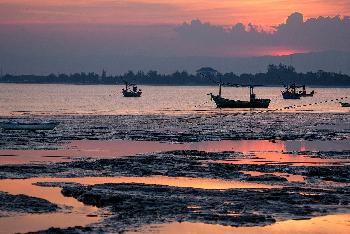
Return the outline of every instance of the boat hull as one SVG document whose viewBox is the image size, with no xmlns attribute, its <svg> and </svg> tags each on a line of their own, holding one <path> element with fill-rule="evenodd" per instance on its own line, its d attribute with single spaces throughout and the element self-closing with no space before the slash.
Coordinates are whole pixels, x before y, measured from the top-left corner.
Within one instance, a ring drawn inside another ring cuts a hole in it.
<svg viewBox="0 0 350 234">
<path fill-rule="evenodd" d="M 350 107 L 350 103 L 341 103 L 343 102 L 340 103 L 342 107 Z"/>
<path fill-rule="evenodd" d="M 126 97 L 141 97 L 142 92 L 133 92 L 123 91 L 123 96 Z"/>
<path fill-rule="evenodd" d="M 294 100 L 302 98 L 301 97 L 301 95 L 299 94 L 287 92 L 282 92 L 283 99 L 290 99 Z"/>
<path fill-rule="evenodd" d="M 1 128 L 5 130 L 33 130 L 31 131 L 40 130 L 51 130 L 55 129 L 58 124 L 58 123 L 53 122 L 47 123 L 24 123 L 10 122 L 6 122 L 4 123 L 0 123 L 0 128 Z"/>
<path fill-rule="evenodd" d="M 268 108 L 270 103 L 270 100 L 268 99 L 256 99 L 253 101 L 248 101 L 232 100 L 223 98 L 219 96 L 211 95 L 211 96 L 213 100 L 216 104 L 217 108 Z"/>
</svg>

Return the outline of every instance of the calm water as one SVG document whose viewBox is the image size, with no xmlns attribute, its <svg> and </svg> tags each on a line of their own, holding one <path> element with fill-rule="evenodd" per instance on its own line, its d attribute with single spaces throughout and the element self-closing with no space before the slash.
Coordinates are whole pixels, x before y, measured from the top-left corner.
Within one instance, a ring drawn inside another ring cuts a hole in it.
<svg viewBox="0 0 350 234">
<path fill-rule="evenodd" d="M 18 84 L 0 84 L 0 116 L 37 115 L 95 115 L 140 114 L 168 114 L 207 113 L 218 112 L 221 110 L 216 109 L 214 103 L 210 101 L 207 95 L 209 92 L 218 93 L 218 87 L 194 87 L 186 86 L 182 87 L 166 86 L 142 86 L 143 94 L 141 98 L 123 98 L 121 94 L 121 90 L 123 86 L 85 85 L 60 85 L 52 84 L 48 85 Z M 258 97 L 265 98 L 270 98 L 272 101 L 269 109 L 272 110 L 295 105 L 307 105 L 308 106 L 285 111 L 341 112 L 349 112 L 350 108 L 341 108 L 338 101 L 314 105 L 309 105 L 327 100 L 350 96 L 350 88 L 314 88 L 317 93 L 315 97 L 304 98 L 300 100 L 283 100 L 281 96 L 281 90 L 284 88 L 268 87 L 259 87 L 255 89 Z M 224 88 L 223 93 L 225 97 L 244 100 L 248 100 L 248 94 L 249 90 L 246 88 Z M 233 112 L 242 111 L 250 111 L 248 110 L 224 110 Z M 350 99 L 345 99 L 348 103 Z"/>
</svg>

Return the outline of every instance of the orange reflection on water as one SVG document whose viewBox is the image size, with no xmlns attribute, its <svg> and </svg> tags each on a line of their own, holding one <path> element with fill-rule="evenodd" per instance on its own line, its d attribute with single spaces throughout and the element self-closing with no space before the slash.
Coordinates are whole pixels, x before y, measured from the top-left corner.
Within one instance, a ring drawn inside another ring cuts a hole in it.
<svg viewBox="0 0 350 234">
<path fill-rule="evenodd" d="M 285 148 L 284 142 L 280 141 L 274 143 L 270 141 L 266 140 L 224 140 L 220 141 L 207 141 L 195 143 L 192 144 L 192 148 L 198 150 L 210 152 L 214 152 L 233 151 L 239 152 L 260 151 L 283 151 Z"/>
<path fill-rule="evenodd" d="M 58 180 L 52 179 L 52 180 L 45 178 L 33 178 L 31 179 L 8 179 L 0 180 L 0 191 L 6 192 L 14 195 L 23 194 L 29 196 L 41 198 L 49 201 L 56 204 L 61 205 L 66 205 L 74 207 L 79 208 L 85 207 L 85 205 L 75 199 L 70 197 L 66 197 L 61 194 L 61 188 L 55 187 L 46 187 L 36 186 L 32 183 L 41 182 L 54 182 Z"/>
<path fill-rule="evenodd" d="M 66 228 L 76 226 L 85 226 L 92 223 L 98 222 L 101 218 L 97 217 L 87 217 L 87 215 L 97 211 L 97 207 L 87 206 L 73 198 L 63 196 L 61 192 L 61 188 L 51 187 L 42 187 L 33 185 L 33 183 L 40 182 L 48 182 L 52 180 L 46 179 L 35 178 L 33 179 L 0 180 L 0 191 L 15 195 L 21 194 L 44 199 L 61 207 L 68 206 L 72 207 L 72 209 L 68 211 L 43 214 L 27 214 L 23 215 L 19 214 L 14 214 L 9 217 L 0 217 L 0 226 L 1 228 L 0 233 L 20 233 L 37 231 L 41 230 L 45 230 L 52 227 Z"/>
<path fill-rule="evenodd" d="M 179 150 L 186 148 L 184 145 L 180 144 L 165 143 L 153 141 L 141 141 L 117 140 L 111 141 L 99 140 L 101 141 L 93 140 L 81 140 L 77 141 L 73 141 L 60 149 L 54 150 L 0 150 L 0 164 L 21 164 L 35 162 L 61 162 L 70 161 L 70 158 L 84 157 L 105 158 L 109 158 L 127 156 L 133 156 L 133 155 L 164 151 Z"/>
<path fill-rule="evenodd" d="M 323 150 L 345 150 L 349 149 L 349 141 L 329 142 L 286 141 L 279 141 L 273 142 L 265 140 L 252 140 L 232 141 L 203 142 L 197 143 L 194 149 L 207 151 L 208 152 L 212 152 L 233 151 L 247 153 L 251 155 L 240 158 L 216 161 L 211 161 L 214 162 L 233 164 L 272 164 L 276 163 L 289 164 L 300 166 L 307 166 L 321 164 L 323 165 L 344 164 L 350 163 L 350 160 L 338 159 L 325 159 L 309 157 L 305 155 L 289 154 L 284 152 L 293 151 L 300 152 L 298 151 L 316 150 L 321 144 Z M 254 154 L 254 158 L 250 156 Z"/>
<path fill-rule="evenodd" d="M 0 217 L 0 226 L 1 228 L 0 233 L 21 233 L 34 232 L 48 229 L 52 227 L 62 228 L 66 228 L 78 226 L 85 226 L 99 221 L 99 218 L 93 217 L 87 217 L 86 214 L 72 213 L 51 213 L 49 214 L 39 214 L 21 215 L 17 215 L 9 217 Z"/>
<path fill-rule="evenodd" d="M 321 217 L 313 218 L 309 220 L 292 220 L 280 222 L 269 226 L 261 227 L 233 227 L 218 225 L 198 223 L 189 223 L 189 222 L 165 224 L 145 227 L 139 231 L 145 233 L 172 234 L 182 233 L 191 234 L 225 234 L 229 233 L 242 234 L 283 234 L 297 233 L 300 234 L 331 234 L 335 233 L 340 234 L 346 234 L 350 233 L 350 214 L 341 214 L 339 215 L 332 215 Z M 127 232 L 129 234 L 140 233 L 138 232 Z"/>
<path fill-rule="evenodd" d="M 288 154 L 284 152 L 293 151 L 303 151 L 332 150 L 336 151 L 349 150 L 349 141 L 336 141 L 322 142 L 314 141 L 310 142 L 306 141 L 279 141 L 273 142 L 265 140 L 234 140 L 212 141 L 185 143 L 181 144 L 151 141 L 133 141 L 113 140 L 109 141 L 101 140 L 78 140 L 70 143 L 57 150 L 0 150 L 0 164 L 21 164 L 33 162 L 59 162 L 72 160 L 68 158 L 86 157 L 103 158 L 110 158 L 126 156 L 132 156 L 140 154 L 178 150 L 194 150 L 210 152 L 216 152 L 231 151 L 253 154 L 258 158 L 249 157 L 245 154 L 242 158 L 224 161 L 221 163 L 252 164 L 281 163 L 290 163 L 300 165 L 320 164 L 345 163 L 350 163 L 350 160 L 338 159 L 324 159 L 308 157 L 304 155 Z"/>
<path fill-rule="evenodd" d="M 248 183 L 237 181 L 229 181 L 213 179 L 192 178 L 178 177 L 88 177 L 84 178 L 42 178 L 20 179 L 12 180 L 10 179 L 0 180 L 0 191 L 6 192 L 14 195 L 23 194 L 29 196 L 41 198 L 62 206 L 70 206 L 74 209 L 69 213 L 56 213 L 46 214 L 24 215 L 14 215 L 10 217 L 0 217 L 0 223 L 1 229 L 0 233 L 9 233 L 26 232 L 44 230 L 53 227 L 65 228 L 79 225 L 84 226 L 98 221 L 99 217 L 87 217 L 87 215 L 97 211 L 97 207 L 87 206 L 71 197 L 64 197 L 61 193 L 61 188 L 49 187 L 42 187 L 33 185 L 33 183 L 42 182 L 71 182 L 89 185 L 112 183 L 137 183 L 163 185 L 179 187 L 189 187 L 205 189 L 223 189 L 246 188 L 277 188 L 281 186 L 275 186 L 252 183 Z"/>
<path fill-rule="evenodd" d="M 72 178 L 35 178 L 20 180 L 0 180 L 0 191 L 4 191 L 13 194 L 25 194 L 30 196 L 39 197 L 50 201 L 54 203 L 63 204 L 69 204 L 73 206 L 77 206 L 82 203 L 76 203 L 68 198 L 56 193 L 61 190 L 58 188 L 53 188 L 33 186 L 32 183 L 41 182 L 72 182 L 87 185 L 91 185 L 111 183 L 138 183 L 152 185 L 159 185 L 179 187 L 188 187 L 202 189 L 224 189 L 247 188 L 275 188 L 279 186 L 274 186 L 254 183 L 250 183 L 231 180 L 225 180 L 202 178 L 172 177 L 153 176 L 155 177 L 94 177 Z"/>
</svg>

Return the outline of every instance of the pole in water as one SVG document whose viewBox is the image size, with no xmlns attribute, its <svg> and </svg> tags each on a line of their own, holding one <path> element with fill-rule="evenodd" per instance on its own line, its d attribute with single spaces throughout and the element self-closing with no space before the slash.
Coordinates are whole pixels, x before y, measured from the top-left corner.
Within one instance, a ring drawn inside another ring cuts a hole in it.
<svg viewBox="0 0 350 234">
<path fill-rule="evenodd" d="M 222 80 L 220 75 L 220 79 L 219 90 L 219 97 L 223 96 L 222 95 Z"/>
</svg>

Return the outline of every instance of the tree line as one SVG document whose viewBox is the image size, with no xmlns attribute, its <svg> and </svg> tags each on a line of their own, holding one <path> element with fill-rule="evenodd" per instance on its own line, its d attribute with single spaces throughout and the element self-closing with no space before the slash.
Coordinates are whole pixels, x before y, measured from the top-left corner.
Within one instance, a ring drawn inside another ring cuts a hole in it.
<svg viewBox="0 0 350 234">
<path fill-rule="evenodd" d="M 276 65 L 272 64 L 267 67 L 267 72 L 263 73 L 249 74 L 243 74 L 237 75 L 232 72 L 226 73 L 217 73 L 214 77 L 208 78 L 202 76 L 198 73 L 194 74 L 190 74 L 186 71 L 177 71 L 171 74 L 161 74 L 153 70 L 146 72 L 140 71 L 136 72 L 130 71 L 124 74 L 115 76 L 107 75 L 105 70 L 101 75 L 93 72 L 89 73 L 57 74 L 50 74 L 45 76 L 33 75 L 16 75 L 6 74 L 0 78 L 0 83 L 24 83 L 47 84 L 53 83 L 56 84 L 122 84 L 126 81 L 132 83 L 147 85 L 213 85 L 220 80 L 224 83 L 239 84 L 249 84 L 273 86 L 279 86 L 291 83 L 320 86 L 350 86 L 350 76 L 345 74 L 324 71 L 320 70 L 316 72 L 298 73 L 294 67 L 282 64 Z"/>
</svg>

